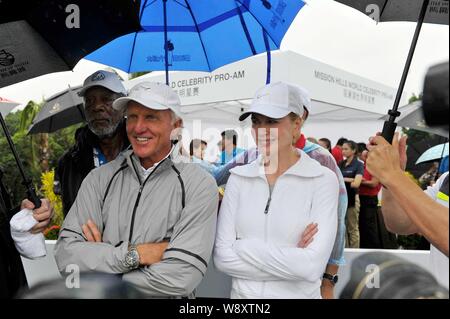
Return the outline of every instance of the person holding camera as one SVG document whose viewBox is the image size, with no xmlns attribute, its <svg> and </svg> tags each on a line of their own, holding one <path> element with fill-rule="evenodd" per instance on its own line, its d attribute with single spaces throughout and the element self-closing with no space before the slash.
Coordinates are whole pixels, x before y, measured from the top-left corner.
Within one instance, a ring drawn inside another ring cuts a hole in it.
<svg viewBox="0 0 450 319">
<path fill-rule="evenodd" d="M 383 137 L 379 136 L 372 137 L 368 146 L 369 152 L 367 162 L 367 168 L 372 175 L 379 179 L 383 186 L 382 199 L 382 212 L 388 230 L 398 234 L 405 234 L 421 233 L 431 244 L 430 253 L 432 270 L 436 278 L 441 285 L 447 288 L 449 287 L 449 264 L 448 260 L 449 252 L 449 183 L 448 172 L 442 175 L 433 186 L 429 187 L 424 191 L 403 173 L 406 166 L 406 137 L 399 138 L 398 132 L 394 137 L 392 145 L 387 142 Z"/>
</svg>

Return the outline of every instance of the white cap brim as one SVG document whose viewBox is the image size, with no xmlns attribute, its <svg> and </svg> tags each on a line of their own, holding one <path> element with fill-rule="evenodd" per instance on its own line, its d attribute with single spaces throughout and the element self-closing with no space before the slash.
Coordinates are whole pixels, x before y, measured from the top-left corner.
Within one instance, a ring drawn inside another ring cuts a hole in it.
<svg viewBox="0 0 450 319">
<path fill-rule="evenodd" d="M 126 97 L 122 97 L 117 99 L 113 102 L 113 108 L 119 111 L 120 111 L 124 110 L 127 106 L 128 103 L 132 101 L 142 105 L 150 109 L 159 110 L 164 110 L 173 109 L 169 107 L 156 102 L 152 100 L 151 101 L 137 98 Z"/>
<path fill-rule="evenodd" d="M 280 119 L 285 117 L 291 113 L 290 111 L 285 108 L 281 108 L 271 105 L 260 104 L 258 105 L 252 106 L 248 111 L 242 114 L 239 118 L 240 121 L 244 121 L 247 117 L 254 113 L 256 114 L 260 114 L 270 118 L 276 119 Z"/>
</svg>

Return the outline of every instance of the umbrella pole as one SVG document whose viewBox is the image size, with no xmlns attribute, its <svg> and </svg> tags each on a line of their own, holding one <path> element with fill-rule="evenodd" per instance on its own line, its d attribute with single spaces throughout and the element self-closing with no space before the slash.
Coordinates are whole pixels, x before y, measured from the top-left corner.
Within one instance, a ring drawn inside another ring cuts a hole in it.
<svg viewBox="0 0 450 319">
<path fill-rule="evenodd" d="M 271 53 L 269 39 L 266 31 L 263 28 L 263 33 L 264 41 L 267 53 L 267 73 L 266 84 L 270 84 L 271 82 Z"/>
<path fill-rule="evenodd" d="M 34 187 L 31 180 L 26 177 L 24 169 L 18 155 L 5 121 L 0 111 L 0 119 L 1 125 L 10 148 L 12 152 L 18 167 L 23 180 L 23 185 L 26 186 L 28 199 L 33 203 L 36 209 L 41 206 L 41 201 L 37 195 Z"/>
<path fill-rule="evenodd" d="M 164 40 L 165 60 L 165 70 L 166 80 L 166 84 L 169 85 L 169 73 L 168 54 L 168 41 L 167 22 L 167 0 L 163 0 L 164 21 Z"/>
<path fill-rule="evenodd" d="M 390 117 L 388 121 L 385 121 L 383 129 L 382 136 L 390 143 L 392 143 L 393 138 L 395 131 L 397 127 L 396 118 L 402 114 L 398 110 L 403 91 L 408 75 L 418 40 L 425 17 L 429 2 L 429 0 L 424 0 L 415 32 L 410 49 L 403 72 L 402 76 L 394 104 L 393 109 L 389 110 L 388 114 Z"/>
</svg>

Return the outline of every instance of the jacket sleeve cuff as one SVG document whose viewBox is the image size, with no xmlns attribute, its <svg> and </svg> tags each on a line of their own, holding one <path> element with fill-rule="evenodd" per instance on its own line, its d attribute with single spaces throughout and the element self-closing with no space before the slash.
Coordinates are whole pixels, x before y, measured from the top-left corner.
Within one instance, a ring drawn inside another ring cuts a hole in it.
<svg viewBox="0 0 450 319">
<path fill-rule="evenodd" d="M 183 249 L 171 248 L 164 253 L 164 259 L 173 258 L 179 259 L 184 261 L 196 267 L 202 274 L 204 276 L 206 272 L 207 268 L 207 261 L 205 260 L 200 256 L 192 252 Z"/>
</svg>

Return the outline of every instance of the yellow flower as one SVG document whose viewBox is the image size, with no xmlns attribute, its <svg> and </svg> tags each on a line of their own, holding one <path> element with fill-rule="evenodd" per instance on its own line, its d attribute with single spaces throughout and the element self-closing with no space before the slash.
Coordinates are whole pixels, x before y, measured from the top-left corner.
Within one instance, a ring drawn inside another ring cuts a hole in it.
<svg viewBox="0 0 450 319">
<path fill-rule="evenodd" d="M 55 194 L 53 190 L 54 182 L 54 170 L 42 173 L 41 177 L 42 187 L 41 189 L 43 193 L 45 198 L 49 200 L 54 210 L 54 216 L 52 221 L 52 225 L 56 225 L 61 226 L 64 219 L 62 205 L 62 201 L 60 197 Z"/>
</svg>

